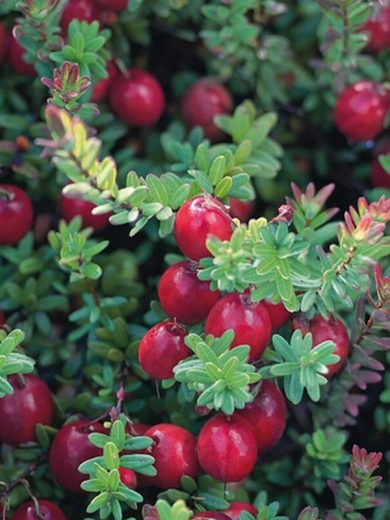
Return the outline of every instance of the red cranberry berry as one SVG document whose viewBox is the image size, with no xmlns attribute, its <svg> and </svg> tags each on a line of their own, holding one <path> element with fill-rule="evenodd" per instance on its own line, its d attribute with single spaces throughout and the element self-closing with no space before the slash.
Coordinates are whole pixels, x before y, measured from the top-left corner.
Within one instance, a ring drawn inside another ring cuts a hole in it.
<svg viewBox="0 0 390 520">
<path fill-rule="evenodd" d="M 181 111 L 184 119 L 188 127 L 191 128 L 198 126 L 203 127 L 204 135 L 212 141 L 220 139 L 223 135 L 222 131 L 214 124 L 214 118 L 216 115 L 229 113 L 232 109 L 233 104 L 231 96 L 225 87 L 210 79 L 206 78 L 198 81 L 188 89 L 183 98 L 181 106 Z"/>
<path fill-rule="evenodd" d="M 32 64 L 25 61 L 24 56 L 26 51 L 18 42 L 12 34 L 9 41 L 8 60 L 12 68 L 16 73 L 27 76 L 34 77 L 36 76 L 36 72 L 34 67 Z"/>
<path fill-rule="evenodd" d="M 151 426 L 147 424 L 141 423 L 128 423 L 126 429 L 127 433 L 133 436 L 144 436 L 145 433 Z"/>
<path fill-rule="evenodd" d="M 82 220 L 82 227 L 91 227 L 96 232 L 100 231 L 107 227 L 110 215 L 109 213 L 97 215 L 92 214 L 92 210 L 96 207 L 92 202 L 85 200 L 81 197 L 77 198 L 70 197 L 62 193 L 60 200 L 60 210 L 62 218 L 68 222 L 72 220 L 75 216 L 80 216 Z"/>
<path fill-rule="evenodd" d="M 92 23 L 93 21 L 98 19 L 98 11 L 93 1 L 94 0 L 68 0 L 68 1 L 62 13 L 60 24 L 63 31 L 67 31 L 69 24 L 75 19 L 80 21 L 84 21 L 88 23 Z"/>
<path fill-rule="evenodd" d="M 107 66 L 108 77 L 100 80 L 93 86 L 91 97 L 91 101 L 95 103 L 101 103 L 107 96 L 109 89 L 118 73 L 117 69 L 114 62 L 110 61 Z"/>
<path fill-rule="evenodd" d="M 4 314 L 3 311 L 0 310 L 0 326 L 4 325 L 6 323 L 6 319 Z"/>
<path fill-rule="evenodd" d="M 240 518 L 241 513 L 246 512 L 250 513 L 256 517 L 258 512 L 258 510 L 252 505 L 248 503 L 244 502 L 232 502 L 227 510 L 224 511 L 229 517 L 232 520 L 239 520 Z"/>
<path fill-rule="evenodd" d="M 53 402 L 51 393 L 45 382 L 39 378 L 33 375 L 26 375 L 22 377 L 13 375 L 8 379 L 14 390 L 12 394 L 6 395 L 0 399 L 0 441 L 12 445 L 16 445 L 35 441 L 35 428 L 38 423 L 45 425 L 50 425 L 52 421 L 53 409 Z"/>
<path fill-rule="evenodd" d="M 194 519 L 201 520 L 211 519 L 218 520 L 231 520 L 230 516 L 228 516 L 224 513 L 211 511 L 212 512 L 208 511 L 207 512 L 203 512 L 195 514 L 192 518 L 194 520 Z"/>
<path fill-rule="evenodd" d="M 136 473 L 132 470 L 128 468 L 119 467 L 119 471 L 120 479 L 122 483 L 123 484 L 130 489 L 135 489 L 137 486 L 137 477 Z"/>
<path fill-rule="evenodd" d="M 161 86 L 154 76 L 145 71 L 138 69 L 129 69 L 125 75 L 117 76 L 110 89 L 109 96 L 109 100 L 112 108 L 119 118 L 131 125 L 140 126 L 150 126 L 157 122 L 161 116 L 164 109 L 165 101 L 164 94 Z"/>
<path fill-rule="evenodd" d="M 347 87 L 339 97 L 336 105 L 334 114 L 336 126 L 347 137 L 356 141 L 366 141 L 374 138 L 382 131 L 387 113 L 390 107 L 390 93 L 380 84 L 370 81 L 359 81 Z"/>
<path fill-rule="evenodd" d="M 371 175 L 371 181 L 373 186 L 378 187 L 382 187 L 390 189 L 390 174 L 385 171 L 379 160 L 380 155 L 385 155 L 390 154 L 390 138 L 382 142 L 376 147 L 374 155 L 374 159 L 372 164 Z"/>
<path fill-rule="evenodd" d="M 248 403 L 243 410 L 236 411 L 237 413 L 248 421 L 252 427 L 257 443 L 259 453 L 267 450 L 277 443 L 285 430 L 286 422 L 286 404 L 284 396 L 275 383 L 268 380 L 264 380 L 261 385 L 259 392 L 252 403 Z"/>
<path fill-rule="evenodd" d="M 0 245 L 13 245 L 20 241 L 31 229 L 33 220 L 33 210 L 31 202 L 26 192 L 16 186 L 8 184 L 0 184 Z"/>
<path fill-rule="evenodd" d="M 196 454 L 196 439 L 190 432 L 181 427 L 171 424 L 160 424 L 150 428 L 145 432 L 145 436 L 151 437 L 154 442 L 151 448 L 150 454 L 155 458 L 155 467 L 157 471 L 157 475 L 148 479 L 151 484 L 163 489 L 174 488 L 180 488 L 180 478 L 185 475 L 196 478 L 199 470 Z"/>
<path fill-rule="evenodd" d="M 55 437 L 50 450 L 49 459 L 50 470 L 57 483 L 65 489 L 72 492 L 81 492 L 81 483 L 88 478 L 86 475 L 79 472 L 78 468 L 81 463 L 89 459 L 101 455 L 101 450 L 89 442 L 88 435 L 93 432 L 105 433 L 104 427 L 98 422 L 93 423 L 86 419 L 80 419 L 71 422 L 65 425 L 60 429 Z"/>
<path fill-rule="evenodd" d="M 230 211 L 230 215 L 234 218 L 238 218 L 241 222 L 245 223 L 249 221 L 253 213 L 254 205 L 253 201 L 243 201 L 232 196 L 229 200 Z"/>
<path fill-rule="evenodd" d="M 212 236 L 220 240 L 229 240 L 233 231 L 233 223 L 231 218 L 225 207 L 216 199 L 209 196 L 200 195 L 189 200 L 181 206 L 176 216 L 174 231 L 175 238 L 179 248 L 188 258 L 197 261 L 204 257 L 212 256 L 206 246 L 206 239 Z"/>
<path fill-rule="evenodd" d="M 54 503 L 50 501 L 41 499 L 38 500 L 39 508 L 39 515 L 37 512 L 36 507 L 33 501 L 27 502 L 18 507 L 18 509 L 11 515 L 11 520 L 67 520 L 64 514 L 58 506 Z"/>
<path fill-rule="evenodd" d="M 0 19 L 0 64 L 4 61 L 7 53 L 8 41 L 8 34 L 6 29 L 2 21 Z"/>
<path fill-rule="evenodd" d="M 249 361 L 255 361 L 260 358 L 268 344 L 271 336 L 271 323 L 269 315 L 262 302 L 252 302 L 249 293 L 231 293 L 224 296 L 217 301 L 210 311 L 205 324 L 205 332 L 219 338 L 223 333 L 229 329 L 233 329 L 235 336 L 231 348 L 240 345 L 250 345 Z"/>
<path fill-rule="evenodd" d="M 187 333 L 185 329 L 179 324 L 174 321 L 165 321 L 156 325 L 149 330 L 142 339 L 139 346 L 138 355 L 139 362 L 144 371 L 150 376 L 158 380 L 168 379 L 173 377 L 173 368 L 182 360 L 189 356 L 191 353 L 184 341 Z"/>
<path fill-rule="evenodd" d="M 127 7 L 129 0 L 95 0 L 96 4 L 101 8 L 109 10 L 117 11 L 121 11 L 127 8 Z"/>
<path fill-rule="evenodd" d="M 281 302 L 277 304 L 273 304 L 266 300 L 263 300 L 262 303 L 268 312 L 271 322 L 272 330 L 276 330 L 283 326 L 284 324 L 288 322 L 292 315 L 285 307 L 283 303 Z"/>
<path fill-rule="evenodd" d="M 214 291 L 210 289 L 210 283 L 207 281 L 201 281 L 197 276 L 197 264 L 190 261 L 183 261 L 170 266 L 163 274 L 160 280 L 158 288 L 159 299 L 164 312 L 171 318 L 186 324 L 193 324 L 198 323 L 205 319 L 214 303 L 219 299 L 220 295 L 219 291 Z"/>
<path fill-rule="evenodd" d="M 386 7 L 382 9 L 379 8 L 374 14 L 372 18 L 367 21 L 362 27 L 362 32 L 367 32 L 369 38 L 366 44 L 366 49 L 373 52 L 384 50 L 390 47 L 390 7 Z"/>
<path fill-rule="evenodd" d="M 229 416 L 222 414 L 217 414 L 206 422 L 199 433 L 197 449 L 198 451 L 198 460 L 203 471 L 214 478 L 223 482 L 238 482 L 246 478 L 251 472 L 255 465 L 257 457 L 257 447 L 255 438 L 250 424 L 240 416 L 236 414 Z"/>
<path fill-rule="evenodd" d="M 350 342 L 347 330 L 344 324 L 340 321 L 331 316 L 327 319 L 323 318 L 320 314 L 311 320 L 309 324 L 303 323 L 298 320 L 293 323 L 293 328 L 295 329 L 299 328 L 305 335 L 308 331 L 312 334 L 313 342 L 313 347 L 325 341 L 333 341 L 336 346 L 334 353 L 340 357 L 340 360 L 336 363 L 328 365 L 328 372 L 327 377 L 330 378 L 341 369 L 345 362 L 349 352 L 349 346 Z"/>
</svg>

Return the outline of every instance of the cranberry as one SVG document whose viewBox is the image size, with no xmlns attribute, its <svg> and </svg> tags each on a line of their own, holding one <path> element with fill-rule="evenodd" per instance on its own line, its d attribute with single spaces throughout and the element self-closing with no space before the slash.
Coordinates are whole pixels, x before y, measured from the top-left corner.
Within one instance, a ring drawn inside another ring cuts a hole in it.
<svg viewBox="0 0 390 520">
<path fill-rule="evenodd" d="M 93 423 L 86 419 L 80 419 L 71 422 L 63 426 L 58 432 L 52 444 L 49 456 L 49 461 L 50 469 L 57 483 L 67 490 L 73 492 L 78 492 L 82 491 L 80 486 L 83 481 L 87 479 L 87 476 L 79 472 L 78 468 L 81 463 L 91 458 L 101 455 L 101 450 L 89 442 L 88 435 L 93 432 L 105 433 L 104 427 L 98 422 Z"/>
<path fill-rule="evenodd" d="M 277 304 L 273 304 L 266 300 L 263 300 L 262 303 L 268 312 L 271 322 L 272 330 L 276 330 L 288 322 L 292 315 L 285 307 L 283 303 L 281 302 Z"/>
<path fill-rule="evenodd" d="M 0 19 L 0 64 L 4 61 L 7 53 L 8 39 L 8 34 L 6 29 L 4 25 Z"/>
<path fill-rule="evenodd" d="M 370 51 L 377 52 L 386 49 L 390 47 L 390 7 L 379 9 L 372 18 L 365 22 L 361 30 L 368 33 L 369 38 L 366 44 L 366 49 Z"/>
<path fill-rule="evenodd" d="M 92 23 L 93 21 L 98 19 L 98 12 L 93 0 L 68 0 L 64 10 L 63 10 L 61 19 L 60 24 L 63 31 L 67 31 L 69 24 L 75 19 L 80 21 L 84 21 L 88 23 Z"/>
<path fill-rule="evenodd" d="M 4 314 L 0 309 L 0 326 L 5 324 L 6 323 L 6 319 Z"/>
<path fill-rule="evenodd" d="M 26 375 L 22 377 L 13 374 L 9 379 L 10 383 L 14 389 L 13 394 L 6 395 L 0 399 L 0 441 L 13 445 L 35 441 L 35 428 L 38 423 L 46 425 L 50 425 L 52 420 L 53 410 L 53 404 L 51 392 L 45 382 L 39 378 L 33 375 Z"/>
<path fill-rule="evenodd" d="M 147 424 L 141 423 L 128 423 L 127 427 L 126 428 L 127 433 L 133 436 L 144 436 L 145 433 L 151 426 Z"/>
<path fill-rule="evenodd" d="M 313 347 L 325 341 L 333 341 L 336 346 L 334 353 L 340 357 L 340 360 L 336 363 L 328 365 L 328 372 L 327 377 L 329 378 L 341 369 L 345 362 L 349 352 L 349 338 L 347 330 L 345 326 L 341 321 L 336 319 L 332 316 L 326 319 L 319 315 L 312 319 L 308 325 L 297 320 L 293 324 L 293 328 L 295 329 L 299 328 L 305 334 L 311 332 L 313 340 Z"/>
<path fill-rule="evenodd" d="M 138 356 L 139 362 L 144 371 L 150 376 L 159 380 L 173 378 L 173 369 L 179 362 L 187 357 L 191 354 L 184 341 L 186 334 L 185 329 L 174 321 L 165 321 L 156 325 L 149 330 L 142 339 L 139 346 Z"/>
<path fill-rule="evenodd" d="M 67 520 L 64 514 L 55 503 L 47 500 L 38 500 L 39 507 L 39 511 L 40 515 L 37 514 L 35 505 L 33 501 L 27 502 L 18 507 L 18 509 L 11 515 L 11 520 Z"/>
<path fill-rule="evenodd" d="M 110 88 L 109 99 L 113 111 L 122 119 L 130 125 L 141 126 L 150 126 L 157 122 L 161 116 L 164 109 L 165 100 L 163 91 L 158 81 L 152 75 L 145 71 L 137 69 L 129 69 L 125 75 L 117 77 Z"/>
<path fill-rule="evenodd" d="M 230 293 L 219 299 L 212 308 L 206 320 L 205 329 L 206 334 L 210 334 L 216 337 L 220 337 L 223 333 L 229 329 L 233 329 L 235 336 L 231 348 L 240 345 L 250 345 L 249 361 L 255 361 L 260 358 L 268 344 L 271 336 L 271 323 L 269 315 L 262 302 L 251 302 L 250 293 L 245 293 Z"/>
<path fill-rule="evenodd" d="M 284 396 L 273 381 L 264 380 L 261 385 L 259 392 L 252 403 L 247 404 L 243 410 L 236 411 L 238 414 L 244 418 L 251 424 L 257 443 L 259 453 L 267 450 L 277 443 L 285 430 L 286 422 L 286 404 Z"/>
<path fill-rule="evenodd" d="M 160 280 L 158 290 L 159 299 L 164 312 L 171 318 L 186 324 L 193 324 L 198 323 L 207 317 L 208 313 L 215 302 L 219 299 L 220 295 L 219 291 L 214 291 L 210 289 L 210 283 L 206 281 L 201 281 L 197 276 L 197 264 L 189 261 L 182 261 L 171 266 L 165 271 Z"/>
<path fill-rule="evenodd" d="M 201 468 L 208 474 L 214 478 L 223 482 L 238 482 L 246 478 L 251 472 L 255 466 L 257 455 L 257 447 L 255 438 L 251 427 L 249 423 L 239 415 L 226 416 L 223 414 L 217 414 L 206 422 L 199 433 L 197 449 L 198 449 L 198 458 Z"/>
<path fill-rule="evenodd" d="M 92 214 L 92 210 L 96 207 L 93 203 L 82 198 L 75 198 L 67 196 L 62 193 L 60 200 L 60 209 L 61 215 L 67 222 L 71 221 L 75 216 L 80 216 L 82 220 L 82 227 L 91 227 L 95 232 L 100 231 L 107 227 L 110 215 L 109 213 L 98 215 Z"/>
<path fill-rule="evenodd" d="M 25 50 L 17 41 L 13 35 L 11 35 L 9 42 L 8 60 L 12 68 L 16 73 L 27 76 L 34 77 L 37 75 L 35 69 L 31 63 L 26 62 L 24 58 Z"/>
<path fill-rule="evenodd" d="M 193 519 L 203 520 L 207 519 L 222 520 L 231 520 L 231 518 L 225 514 L 224 513 L 211 511 L 212 512 L 207 511 L 209 512 L 203 512 L 195 514 L 192 518 Z"/>
<path fill-rule="evenodd" d="M 239 520 L 240 518 L 241 513 L 246 512 L 250 513 L 256 517 L 258 512 L 258 510 L 252 505 L 248 503 L 244 502 L 232 502 L 227 510 L 224 511 L 229 517 L 232 520 Z"/>
<path fill-rule="evenodd" d="M 373 139 L 382 131 L 387 113 L 390 107 L 390 93 L 380 84 L 370 81 L 359 81 L 347 87 L 339 97 L 336 106 L 334 115 L 336 124 L 339 130 L 348 137 L 356 141 L 364 141 Z"/>
<path fill-rule="evenodd" d="M 127 468 L 120 467 L 119 470 L 120 479 L 122 483 L 123 484 L 130 489 L 135 489 L 137 486 L 137 477 L 136 473 L 132 470 Z"/>
<path fill-rule="evenodd" d="M 30 230 L 32 226 L 33 216 L 33 210 L 31 202 L 26 192 L 16 186 L 8 184 L 0 184 L 0 245 L 13 245 L 20 241 Z"/>
<path fill-rule="evenodd" d="M 121 11 L 127 8 L 128 2 L 130 0 L 95 0 L 96 4 L 101 8 L 109 10 L 117 11 Z"/>
<path fill-rule="evenodd" d="M 202 126 L 205 136 L 213 141 L 220 139 L 223 135 L 222 131 L 214 124 L 214 117 L 219 114 L 224 114 L 229 113 L 232 109 L 233 104 L 231 96 L 225 87 L 210 79 L 206 78 L 198 81 L 188 89 L 183 98 L 181 108 L 183 118 L 189 128 L 196 126 Z"/>
<path fill-rule="evenodd" d="M 225 207 L 216 199 L 209 196 L 200 195 L 193 198 L 182 205 L 177 214 L 175 222 L 174 231 L 175 238 L 179 248 L 188 258 L 197 261 L 204 257 L 212 256 L 206 246 L 206 241 L 211 235 L 220 240 L 229 240 L 233 231 L 233 222 Z"/>
<path fill-rule="evenodd" d="M 151 454 L 155 459 L 155 467 L 157 471 L 157 475 L 148 479 L 152 484 L 163 489 L 174 488 L 180 488 L 180 478 L 185 475 L 196 478 L 199 470 L 196 454 L 196 439 L 190 432 L 181 427 L 171 424 L 159 424 L 146 431 L 145 435 L 152 438 L 154 442 L 151 449 Z"/>
<path fill-rule="evenodd" d="M 390 139 L 387 139 L 379 144 L 375 150 L 374 160 L 373 160 L 371 172 L 371 181 L 374 187 L 384 187 L 390 189 L 390 174 L 385 171 L 385 170 L 379 161 L 379 156 L 383 154 L 383 155 L 390 154 Z"/>
<path fill-rule="evenodd" d="M 108 77 L 100 80 L 93 86 L 91 97 L 91 101 L 95 103 L 101 103 L 106 97 L 108 93 L 109 89 L 113 82 L 118 72 L 114 62 L 110 61 L 107 66 Z"/>
<path fill-rule="evenodd" d="M 230 215 L 234 218 L 238 218 L 240 221 L 245 223 L 249 221 L 253 213 L 254 205 L 253 201 L 243 201 L 232 196 L 229 200 L 230 211 Z"/>
</svg>

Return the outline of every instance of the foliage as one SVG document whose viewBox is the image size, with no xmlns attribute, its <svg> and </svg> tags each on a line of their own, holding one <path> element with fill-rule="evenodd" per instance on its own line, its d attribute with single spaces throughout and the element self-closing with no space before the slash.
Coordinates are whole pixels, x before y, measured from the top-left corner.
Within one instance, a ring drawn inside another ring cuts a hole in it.
<svg viewBox="0 0 390 520">
<path fill-rule="evenodd" d="M 20 374 L 20 375 L 32 372 L 34 368 L 34 361 L 23 353 L 15 351 L 25 337 L 21 330 L 16 329 L 7 334 L 5 330 L 0 330 L 0 398 L 7 394 L 12 394 L 13 389 L 7 378 L 9 375 L 16 374 Z"/>
</svg>

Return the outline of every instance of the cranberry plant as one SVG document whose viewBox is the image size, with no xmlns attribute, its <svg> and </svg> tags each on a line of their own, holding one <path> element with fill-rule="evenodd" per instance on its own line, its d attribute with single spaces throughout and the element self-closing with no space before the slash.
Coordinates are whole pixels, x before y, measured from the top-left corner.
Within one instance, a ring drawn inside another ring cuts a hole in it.
<svg viewBox="0 0 390 520">
<path fill-rule="evenodd" d="M 388 0 L 300 0 L 294 3 L 270 0 L 135 0 L 4 0 L 0 8 L 0 519 L 124 519 L 133 520 L 298 520 L 385 519 L 390 514 L 388 437 L 390 296 L 389 260 L 390 172 L 389 136 L 390 6 Z"/>
</svg>

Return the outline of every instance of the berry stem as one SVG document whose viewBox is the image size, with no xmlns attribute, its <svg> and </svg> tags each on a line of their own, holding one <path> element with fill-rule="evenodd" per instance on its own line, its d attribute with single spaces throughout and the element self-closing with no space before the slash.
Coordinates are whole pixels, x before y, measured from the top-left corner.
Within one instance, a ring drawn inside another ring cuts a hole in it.
<svg viewBox="0 0 390 520">
<path fill-rule="evenodd" d="M 24 470 L 15 479 L 8 483 L 0 482 L 0 486 L 4 486 L 4 489 L 0 493 L 0 505 L 3 505 L 6 501 L 9 495 L 14 488 L 21 484 L 26 487 L 25 483 L 31 478 L 40 465 L 42 465 L 46 460 L 48 456 L 48 452 L 44 452 L 39 455 L 38 459 L 32 463 Z"/>
</svg>

